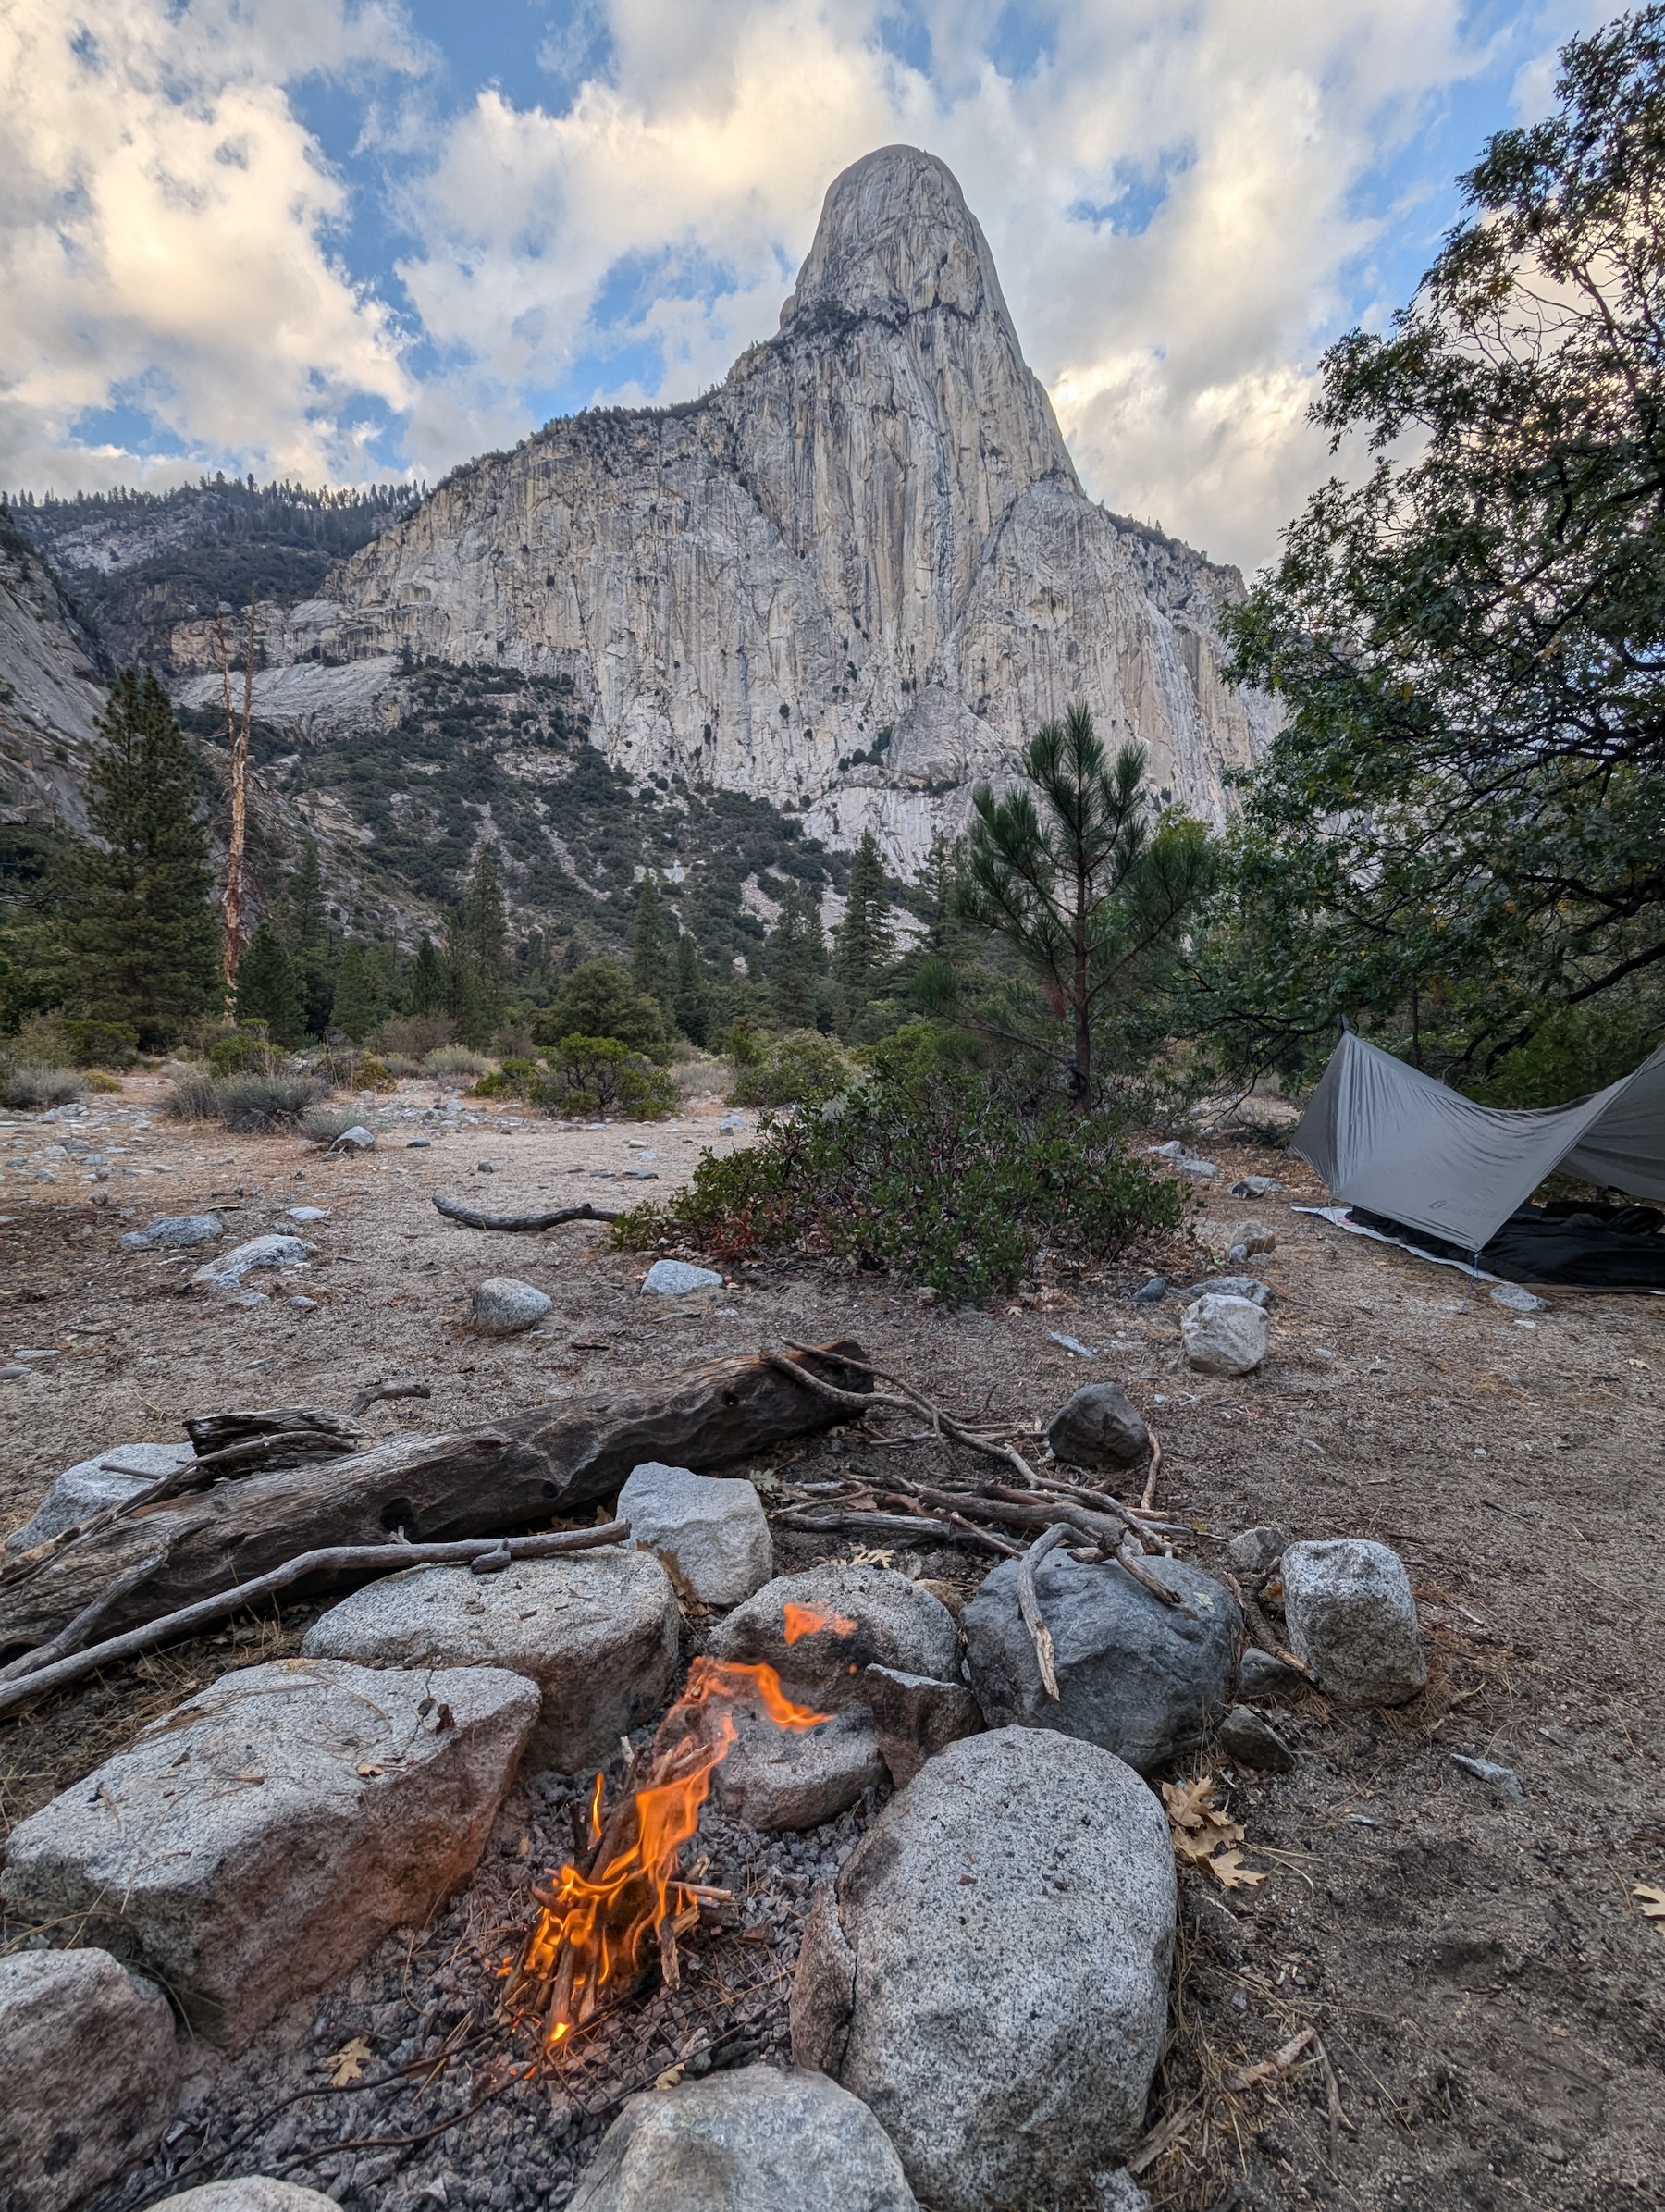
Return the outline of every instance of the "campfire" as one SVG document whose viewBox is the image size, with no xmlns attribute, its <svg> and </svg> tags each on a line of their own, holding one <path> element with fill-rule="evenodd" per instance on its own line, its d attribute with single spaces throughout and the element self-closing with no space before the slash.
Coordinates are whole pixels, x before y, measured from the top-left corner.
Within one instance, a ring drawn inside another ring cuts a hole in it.
<svg viewBox="0 0 1665 2212">
<path fill-rule="evenodd" d="M 680 1986 L 678 1940 L 697 1924 L 702 1907 L 729 1903 L 730 1892 L 682 1878 L 682 1850 L 694 1835 L 713 1773 L 736 1740 L 735 1707 L 758 1711 L 782 1730 L 806 1730 L 831 1717 L 788 1699 L 774 1667 L 697 1657 L 690 1668 L 686 1685 L 657 1732 L 643 1783 L 607 1809 L 604 1776 L 598 1773 L 590 1798 L 586 1841 L 547 1885 L 533 1887 L 540 1914 L 512 1971 L 507 2006 L 521 2020 L 536 2023 L 543 2057 L 556 2058 L 576 2031 L 629 1996 L 657 1958 L 666 1986 Z M 855 1623 L 790 1604 L 785 1609 L 787 1643 L 826 1627 L 840 1635 L 854 1634 Z"/>
</svg>

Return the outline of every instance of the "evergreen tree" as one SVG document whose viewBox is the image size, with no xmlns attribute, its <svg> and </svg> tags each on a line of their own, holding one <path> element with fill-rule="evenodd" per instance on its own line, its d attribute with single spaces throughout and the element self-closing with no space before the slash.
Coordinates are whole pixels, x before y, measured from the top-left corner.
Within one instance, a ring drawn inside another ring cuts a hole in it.
<svg viewBox="0 0 1665 2212">
<path fill-rule="evenodd" d="M 476 1024 L 483 1020 L 487 1036 L 500 1019 L 505 998 L 508 930 L 501 875 L 495 846 L 484 841 L 476 847 L 462 905 L 453 958 L 460 956 L 471 972 L 479 1009 Z"/>
<path fill-rule="evenodd" d="M 677 1028 L 695 1044 L 703 1047 L 709 1041 L 710 1022 L 709 995 L 704 972 L 692 934 L 684 932 L 678 941 L 673 1014 Z"/>
<path fill-rule="evenodd" d="M 364 945 L 357 940 L 350 940 L 345 947 L 337 976 L 329 1023 L 330 1028 L 349 1037 L 355 1044 L 363 1044 L 377 1017 L 374 981 Z"/>
<path fill-rule="evenodd" d="M 196 809 L 196 766 L 154 673 L 129 670 L 117 678 L 99 726 L 102 741 L 88 781 L 88 819 L 101 844 L 80 848 L 65 878 L 65 905 L 70 917 L 68 984 L 76 1001 L 96 1018 L 131 1023 L 148 1046 L 161 1044 L 221 1003 L 221 928 L 215 906 L 205 830 Z"/>
<path fill-rule="evenodd" d="M 864 831 L 853 862 L 845 913 L 836 934 L 833 966 L 838 1005 L 837 1024 L 842 1034 L 854 1026 L 891 958 L 893 945 L 882 860 L 871 830 Z"/>
<path fill-rule="evenodd" d="M 257 1020 L 265 1023 L 272 1043 L 290 1047 L 300 1044 L 305 1032 L 300 984 L 291 959 L 278 934 L 265 920 L 257 927 L 239 966 L 236 991 L 236 1012 L 239 1024 Z"/>
<path fill-rule="evenodd" d="M 644 877 L 638 896 L 632 959 L 632 975 L 637 990 L 653 996 L 667 1013 L 672 1010 L 675 988 L 673 960 L 671 945 L 674 926 L 666 915 L 654 877 L 650 873 Z"/>
<path fill-rule="evenodd" d="M 814 1025 L 818 984 L 825 967 L 825 949 L 818 904 L 807 898 L 796 883 L 789 886 L 779 918 L 769 940 L 767 963 L 778 1023 L 784 1029 L 802 1029 Z"/>
<path fill-rule="evenodd" d="M 446 981 L 445 1010 L 451 1022 L 457 1043 L 477 1050 L 488 1041 L 494 1026 L 492 1012 L 476 970 L 463 923 L 455 917 L 449 934 L 444 966 Z"/>
<path fill-rule="evenodd" d="M 411 1012 L 415 1016 L 441 1010 L 447 1002 L 447 976 L 444 963 L 429 937 L 426 933 L 421 940 L 411 971 L 408 995 Z"/>
<path fill-rule="evenodd" d="M 290 882 L 287 909 L 282 921 L 282 936 L 297 976 L 307 1032 L 321 1037 L 329 1022 L 334 989 L 334 968 L 329 921 L 316 845 L 310 837 L 303 842 L 300 861 Z"/>
</svg>

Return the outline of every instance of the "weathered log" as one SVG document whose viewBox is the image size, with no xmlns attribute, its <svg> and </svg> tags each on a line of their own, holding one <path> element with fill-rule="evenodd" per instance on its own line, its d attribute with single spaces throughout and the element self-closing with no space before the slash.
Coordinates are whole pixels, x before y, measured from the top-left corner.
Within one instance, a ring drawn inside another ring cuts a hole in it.
<svg viewBox="0 0 1665 2212">
<path fill-rule="evenodd" d="M 550 1211 L 521 1215 L 492 1215 L 462 1205 L 442 1194 L 436 1194 L 433 1203 L 441 1215 L 462 1225 L 484 1230 L 509 1232 L 536 1232 L 574 1221 L 583 1220 L 610 1223 L 621 1218 L 617 1210 L 599 1209 L 588 1202 Z"/>
<path fill-rule="evenodd" d="M 364 1440 L 353 1421 L 317 1408 L 305 1406 L 241 1410 L 188 1419 L 183 1424 L 200 1459 L 232 1446 L 278 1435 L 288 1436 L 299 1430 L 317 1435 L 320 1450 L 352 1451 Z"/>
<path fill-rule="evenodd" d="M 49 1641 L 137 1563 L 154 1554 L 154 1568 L 98 1624 L 106 1637 L 257 1578 L 308 1550 L 383 1543 L 398 1530 L 413 1541 L 447 1541 L 497 1534 L 581 1513 L 613 1497 L 635 1466 L 651 1459 L 699 1469 L 715 1467 L 825 1427 L 840 1416 L 826 1398 L 754 1355 L 715 1360 L 628 1390 L 529 1408 L 479 1430 L 402 1438 L 317 1465 L 249 1475 L 209 1490 L 142 1506 L 56 1552 L 26 1556 L 0 1573 L 0 1661 Z M 841 1362 L 860 1348 L 844 1341 L 816 1349 L 817 1369 L 838 1383 L 861 1379 Z"/>
</svg>

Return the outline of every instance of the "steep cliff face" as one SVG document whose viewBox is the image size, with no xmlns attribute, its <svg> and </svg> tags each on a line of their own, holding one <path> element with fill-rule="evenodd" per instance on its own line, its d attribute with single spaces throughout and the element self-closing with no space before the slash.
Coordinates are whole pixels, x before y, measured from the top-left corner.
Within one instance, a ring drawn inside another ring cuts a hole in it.
<svg viewBox="0 0 1665 2212">
<path fill-rule="evenodd" d="M 1044 390 L 1025 364 L 985 239 L 947 167 L 913 148 L 871 154 L 836 179 L 776 338 L 742 356 L 720 389 L 681 409 L 585 414 L 457 472 L 412 513 L 337 570 L 318 600 L 268 616 L 264 644 L 272 663 L 414 656 L 455 663 L 504 663 L 570 681 L 608 758 L 635 779 L 679 777 L 804 809 L 808 830 L 842 845 L 873 825 L 896 868 L 917 870 L 937 829 L 963 822 L 973 781 L 1003 771 L 1038 723 L 1083 698 L 1107 736 L 1144 742 L 1164 800 L 1218 822 L 1226 808 L 1224 772 L 1248 763 L 1264 733 L 1265 708 L 1220 683 L 1215 611 L 1240 581 L 1163 538 L 1164 557 L 1082 493 Z M 175 659 L 208 668 L 207 640 L 181 628 Z M 261 686 L 276 709 L 282 670 L 273 666 Z"/>
<path fill-rule="evenodd" d="M 44 564 L 0 513 L 0 821 L 85 829 L 85 768 L 106 693 L 92 661 L 91 641 Z"/>
</svg>

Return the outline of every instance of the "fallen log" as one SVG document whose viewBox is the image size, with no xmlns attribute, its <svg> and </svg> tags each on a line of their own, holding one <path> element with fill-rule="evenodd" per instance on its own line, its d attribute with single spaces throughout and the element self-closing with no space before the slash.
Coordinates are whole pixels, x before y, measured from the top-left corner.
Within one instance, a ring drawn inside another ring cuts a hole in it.
<svg viewBox="0 0 1665 2212">
<path fill-rule="evenodd" d="M 545 1212 L 519 1215 L 493 1215 L 467 1207 L 441 1194 L 435 1194 L 433 1202 L 439 1214 L 460 1224 L 483 1230 L 512 1232 L 536 1232 L 581 1219 L 611 1224 L 621 1217 L 618 1211 L 597 1208 L 589 1202 Z"/>
<path fill-rule="evenodd" d="M 615 1521 L 594 1528 L 516 1539 L 491 1538 L 448 1545 L 399 1544 L 316 1550 L 290 1561 L 266 1575 L 92 1646 L 72 1650 L 73 1634 L 84 1617 L 39 1652 L 38 1662 L 20 1662 L 0 1671 L 0 1715 L 98 1669 L 194 1632 L 300 1582 L 348 1576 L 359 1580 L 423 1565 L 487 1563 L 506 1565 L 517 1559 L 536 1560 L 623 1542 L 630 1535 L 628 1524 Z"/>
<path fill-rule="evenodd" d="M 653 1459 L 702 1471 L 829 1426 L 841 1416 L 824 1395 L 753 1354 L 709 1362 L 629 1390 L 534 1407 L 478 1430 L 401 1438 L 314 1465 L 244 1475 L 208 1490 L 142 1504 L 55 1551 L 43 1547 L 0 1569 L 0 1662 L 48 1642 L 144 1561 L 152 1565 L 98 1621 L 105 1637 L 253 1581 L 304 1551 L 385 1543 L 399 1531 L 413 1541 L 435 1542 L 500 1534 L 586 1511 L 613 1497 L 635 1466 Z M 840 1341 L 802 1355 L 836 1386 L 862 1379 L 844 1360 L 860 1357 L 859 1346 Z"/>
</svg>

